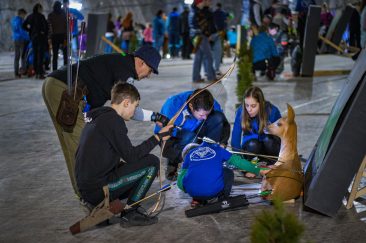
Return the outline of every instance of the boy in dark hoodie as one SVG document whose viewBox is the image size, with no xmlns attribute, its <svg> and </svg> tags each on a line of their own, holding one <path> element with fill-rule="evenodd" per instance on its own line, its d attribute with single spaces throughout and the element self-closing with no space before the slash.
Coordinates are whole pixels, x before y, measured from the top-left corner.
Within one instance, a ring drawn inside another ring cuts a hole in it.
<svg viewBox="0 0 366 243">
<path fill-rule="evenodd" d="M 152 136 L 137 146 L 133 146 L 127 134 L 127 128 L 125 122 L 131 119 L 134 114 L 136 108 L 139 104 L 140 96 L 138 91 L 133 85 L 125 83 L 119 82 L 113 86 L 111 96 L 111 107 L 102 107 L 94 109 L 86 114 L 86 124 L 82 132 L 79 145 L 76 154 L 76 160 L 75 171 L 77 184 L 83 199 L 94 206 L 99 204 L 104 199 L 103 186 L 108 185 L 111 200 L 128 198 L 126 204 L 131 204 L 141 199 L 145 196 L 157 174 L 159 167 L 159 160 L 156 156 L 148 153 L 161 141 L 169 139 L 170 136 L 168 132 L 171 126 L 163 127 L 160 133 Z M 138 226 L 154 224 L 158 221 L 157 217 L 149 217 L 142 212 L 138 205 L 122 215 L 122 226 Z"/>
</svg>

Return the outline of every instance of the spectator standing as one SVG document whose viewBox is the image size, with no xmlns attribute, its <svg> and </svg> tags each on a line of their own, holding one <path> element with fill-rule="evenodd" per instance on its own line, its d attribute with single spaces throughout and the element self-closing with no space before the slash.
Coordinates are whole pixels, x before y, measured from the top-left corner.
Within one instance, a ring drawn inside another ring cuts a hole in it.
<svg viewBox="0 0 366 243">
<path fill-rule="evenodd" d="M 200 75 L 202 63 L 205 62 L 207 77 L 210 82 L 216 80 L 215 73 L 213 66 L 213 61 L 212 54 L 209 41 L 209 38 L 214 31 L 213 18 L 212 13 L 208 6 L 210 1 L 206 0 L 195 0 L 192 6 L 189 18 L 190 30 L 190 34 L 193 39 L 195 52 L 194 60 L 193 64 L 192 81 L 197 83 L 198 82 L 204 82 Z"/>
<path fill-rule="evenodd" d="M 153 32 L 152 28 L 152 24 L 147 22 L 146 27 L 143 32 L 144 44 L 145 45 L 152 46 L 153 42 L 153 36 L 152 32 Z"/>
<path fill-rule="evenodd" d="M 215 33 L 211 36 L 211 40 L 213 43 L 212 47 L 213 57 L 213 64 L 216 74 L 217 75 L 221 75 L 220 67 L 222 59 L 223 53 L 223 42 L 226 37 L 227 21 L 228 15 L 229 14 L 222 10 L 222 6 L 220 2 L 216 4 L 216 9 L 213 13 L 213 18 L 215 27 L 217 32 Z"/>
<path fill-rule="evenodd" d="M 72 54 L 74 58 L 78 58 L 78 49 L 81 48 L 77 45 L 79 45 L 78 38 L 79 33 L 78 22 L 84 20 L 84 17 L 82 13 L 78 10 L 73 8 L 69 8 L 69 13 L 72 25 Z"/>
<path fill-rule="evenodd" d="M 30 38 L 32 42 L 33 47 L 34 59 L 34 66 L 37 79 L 44 79 L 44 73 L 43 62 L 46 49 L 47 45 L 48 29 L 48 24 L 44 15 L 42 14 L 43 8 L 41 4 L 38 3 L 34 5 L 32 14 L 29 15 L 24 22 L 22 27 L 29 32 Z"/>
<path fill-rule="evenodd" d="M 113 43 L 114 41 L 115 35 L 116 37 L 115 30 L 115 26 L 112 19 L 112 14 L 110 13 L 108 14 L 107 29 L 105 35 L 106 38 Z M 105 43 L 105 47 L 104 52 L 106 53 L 110 53 L 112 52 L 112 48 L 109 44 Z"/>
<path fill-rule="evenodd" d="M 184 9 L 184 10 L 180 15 L 180 21 L 181 27 L 180 27 L 182 42 L 182 46 L 181 53 L 182 59 L 191 59 L 190 55 L 192 50 L 192 44 L 189 33 L 190 32 L 189 25 L 188 16 L 189 18 L 189 7 L 185 6 Z"/>
<path fill-rule="evenodd" d="M 23 22 L 26 15 L 26 11 L 23 9 L 19 9 L 16 16 L 12 19 L 11 23 L 12 31 L 12 35 L 14 43 L 15 54 L 14 59 L 14 73 L 16 78 L 20 78 L 22 74 L 26 74 L 26 54 L 25 56 L 27 44 L 29 40 L 29 36 L 28 34 L 22 27 Z M 21 67 L 19 71 L 19 68 L 19 60 L 21 60 Z"/>
<path fill-rule="evenodd" d="M 174 7 L 172 11 L 169 15 L 167 19 L 167 23 L 166 23 L 169 41 L 169 50 L 171 57 L 178 57 L 179 50 L 180 44 L 180 19 L 179 14 L 176 7 Z"/>
<path fill-rule="evenodd" d="M 250 0 L 250 9 L 249 18 L 251 25 L 258 27 L 262 25 L 263 11 L 261 2 L 257 0 Z"/>
<path fill-rule="evenodd" d="M 52 67 L 53 71 L 58 69 L 58 54 L 60 47 L 63 54 L 64 65 L 68 64 L 67 63 L 67 45 L 66 47 L 67 39 L 67 23 L 66 14 L 61 7 L 62 5 L 60 1 L 56 1 L 53 6 L 53 10 L 48 16 L 49 30 L 49 36 L 51 41 L 52 47 Z"/>
<path fill-rule="evenodd" d="M 114 23 L 115 27 L 115 32 L 116 36 L 115 37 L 114 44 L 117 46 L 121 46 L 121 39 L 122 29 L 121 20 L 122 22 L 122 17 L 120 16 L 119 15 Z"/>
<path fill-rule="evenodd" d="M 233 26 L 231 26 L 230 30 L 227 31 L 227 37 L 229 42 L 230 48 L 234 49 L 236 48 L 237 40 L 237 33 L 236 28 L 233 24 Z"/>
<path fill-rule="evenodd" d="M 129 46 L 131 38 L 134 33 L 133 20 L 133 16 L 132 12 L 128 12 L 125 18 L 123 19 L 122 24 L 122 42 L 121 47 L 123 51 L 128 52 L 129 52 Z"/>
<path fill-rule="evenodd" d="M 117 37 L 120 37 L 121 36 L 122 26 L 121 24 L 122 18 L 121 16 L 118 16 L 115 22 L 114 22 L 116 34 L 117 34 Z"/>
<path fill-rule="evenodd" d="M 333 17 L 329 11 L 328 7 L 326 3 L 323 3 L 321 10 L 321 16 L 320 14 L 321 21 L 320 34 L 323 36 L 325 36 L 328 30 L 330 25 L 333 18 Z"/>
<path fill-rule="evenodd" d="M 163 18 L 163 14 L 164 14 L 163 10 L 158 10 L 155 17 L 153 21 L 153 32 L 154 46 L 159 53 L 163 45 L 164 40 L 165 28 L 165 24 Z"/>
</svg>

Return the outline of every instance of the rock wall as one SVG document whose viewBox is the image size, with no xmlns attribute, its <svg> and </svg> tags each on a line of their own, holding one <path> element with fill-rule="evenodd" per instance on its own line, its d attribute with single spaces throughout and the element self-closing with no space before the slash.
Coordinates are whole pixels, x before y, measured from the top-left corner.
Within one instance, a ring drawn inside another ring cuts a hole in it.
<svg viewBox="0 0 366 243">
<path fill-rule="evenodd" d="M 88 13 L 105 12 L 111 12 L 115 19 L 118 16 L 124 16 L 129 11 L 133 12 L 135 22 L 144 24 L 147 22 L 151 22 L 154 17 L 156 12 L 160 9 L 164 10 L 168 14 L 173 7 L 178 7 L 181 12 L 184 5 L 184 0 L 102 0 L 77 0 L 82 3 L 83 7 L 81 11 L 86 17 Z M 31 13 L 34 5 L 39 2 L 43 5 L 44 11 L 43 13 L 46 17 L 52 10 L 52 6 L 55 1 L 53 0 L 1 0 L 0 11 L 0 51 L 9 51 L 13 50 L 13 44 L 11 34 L 11 27 L 10 20 L 15 16 L 18 9 L 23 7 L 29 13 Z M 212 3 L 213 8 L 217 2 L 221 2 L 226 11 L 233 13 L 234 19 L 228 24 L 230 25 L 238 23 L 241 15 L 241 0 L 213 0 Z M 354 2 L 358 0 L 340 1 L 342 0 L 327 0 L 332 6 L 343 7 L 346 2 Z M 269 6 L 272 0 L 261 0 L 265 6 Z M 317 2 L 324 2 L 321 0 L 317 0 Z"/>
</svg>

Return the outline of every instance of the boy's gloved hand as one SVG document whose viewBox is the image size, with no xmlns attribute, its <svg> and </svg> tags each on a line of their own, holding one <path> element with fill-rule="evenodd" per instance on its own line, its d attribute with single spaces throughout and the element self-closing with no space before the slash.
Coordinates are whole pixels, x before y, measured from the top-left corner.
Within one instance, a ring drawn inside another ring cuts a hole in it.
<svg viewBox="0 0 366 243">
<path fill-rule="evenodd" d="M 157 122 L 160 127 L 165 127 L 169 122 L 169 118 L 168 118 L 164 115 L 160 113 L 156 112 L 152 112 L 154 113 L 151 116 L 151 121 L 155 122 L 156 124 Z M 160 122 L 160 126 L 159 124 Z"/>
<path fill-rule="evenodd" d="M 156 137 L 159 142 L 165 141 L 169 139 L 171 135 L 171 133 L 173 129 L 173 125 L 170 125 L 163 127 L 158 134 L 155 134 Z"/>
</svg>

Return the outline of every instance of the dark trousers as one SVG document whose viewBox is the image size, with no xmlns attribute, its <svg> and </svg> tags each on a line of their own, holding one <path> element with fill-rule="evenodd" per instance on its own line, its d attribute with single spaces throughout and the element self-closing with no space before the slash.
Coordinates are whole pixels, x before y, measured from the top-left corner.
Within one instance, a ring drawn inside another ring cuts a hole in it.
<svg viewBox="0 0 366 243">
<path fill-rule="evenodd" d="M 43 65 L 45 54 L 47 44 L 47 40 L 45 38 L 41 37 L 37 37 L 32 39 L 33 52 L 34 56 L 34 65 L 35 73 L 38 75 L 42 75 L 44 74 L 44 70 Z"/>
<path fill-rule="evenodd" d="M 26 71 L 26 48 L 27 42 L 23 40 L 18 40 L 20 41 L 14 41 L 15 54 L 14 59 L 14 73 L 17 77 L 20 73 L 19 72 L 19 61 L 21 61 L 21 71 L 24 72 Z"/>
<path fill-rule="evenodd" d="M 190 59 L 190 55 L 192 50 L 192 45 L 191 40 L 189 34 L 190 33 L 186 33 L 182 34 L 182 43 L 183 41 L 182 47 L 182 51 L 181 56 L 182 54 L 182 59 Z"/>
<path fill-rule="evenodd" d="M 276 156 L 278 156 L 280 149 L 281 141 L 279 137 L 272 135 L 266 134 L 262 142 L 256 139 L 254 139 L 250 140 L 244 144 L 242 148 L 246 151 L 251 153 L 267 155 Z M 270 165 L 274 164 L 277 160 L 262 158 L 259 159 L 262 161 L 267 161 L 267 164 Z M 246 158 L 250 160 L 251 159 L 256 156 L 246 156 Z"/>
<path fill-rule="evenodd" d="M 177 137 L 172 138 L 167 141 L 163 153 L 164 157 L 168 158 L 168 165 L 172 165 L 177 166 L 181 161 L 182 163 L 181 153 L 183 149 L 187 144 L 195 142 L 201 142 L 196 138 L 208 137 L 217 142 L 219 142 L 226 145 L 230 135 L 230 125 L 227 120 L 225 116 L 222 112 L 213 110 L 201 127 L 197 128 L 196 131 L 190 132 L 192 131 L 182 130 L 178 132 Z"/>
<path fill-rule="evenodd" d="M 54 34 L 52 37 L 52 65 L 53 71 L 54 71 L 58 69 L 58 53 L 60 48 L 61 48 L 63 55 L 64 65 L 68 64 L 67 63 L 67 49 L 65 43 L 66 45 L 66 38 L 67 40 L 66 34 Z"/>
<path fill-rule="evenodd" d="M 173 33 L 169 33 L 169 51 L 171 56 L 174 57 L 178 57 L 179 53 L 179 44 L 180 38 L 179 33 L 175 32 L 171 32 Z"/>
<path fill-rule="evenodd" d="M 144 198 L 151 185 L 155 178 L 158 172 L 159 168 L 159 159 L 153 155 L 149 154 L 138 161 L 132 163 L 122 164 L 114 170 L 108 174 L 108 185 L 110 193 L 110 200 L 112 201 L 116 199 L 124 199 L 128 197 L 127 204 L 130 204 Z M 103 188 L 93 189 L 84 188 L 79 190 L 83 199 L 94 206 L 99 204 L 104 198 Z"/>
<path fill-rule="evenodd" d="M 280 57 L 278 56 L 274 56 L 269 59 L 263 60 L 253 63 L 253 73 L 255 70 L 266 71 L 267 69 L 276 70 L 279 65 L 281 61 Z"/>
<path fill-rule="evenodd" d="M 209 200 L 213 198 L 218 197 L 228 198 L 230 195 L 231 190 L 234 182 L 234 174 L 232 170 L 226 167 L 223 167 L 223 178 L 224 186 L 223 190 L 216 195 L 210 197 L 204 196 L 206 197 L 194 196 L 193 198 L 194 200 L 201 201 Z"/>
</svg>

